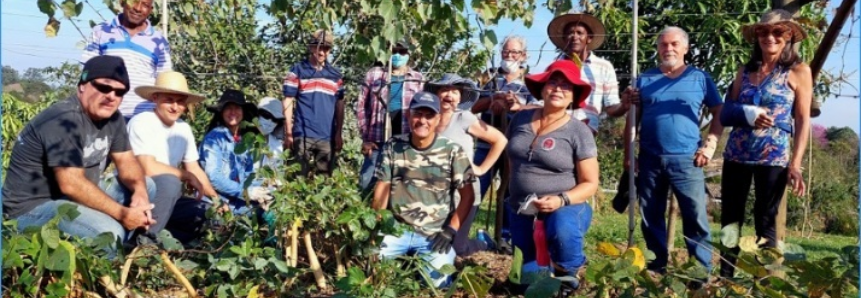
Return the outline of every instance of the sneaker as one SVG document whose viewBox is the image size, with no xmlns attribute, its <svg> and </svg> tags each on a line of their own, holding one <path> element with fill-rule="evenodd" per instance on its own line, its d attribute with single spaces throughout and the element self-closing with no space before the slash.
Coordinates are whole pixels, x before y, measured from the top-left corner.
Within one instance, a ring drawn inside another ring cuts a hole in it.
<svg viewBox="0 0 861 298">
<path fill-rule="evenodd" d="M 476 239 L 486 244 L 488 250 L 493 251 L 491 250 L 496 250 L 497 245 L 496 244 L 496 243 L 489 234 L 485 231 L 481 229 L 477 231 Z"/>
</svg>

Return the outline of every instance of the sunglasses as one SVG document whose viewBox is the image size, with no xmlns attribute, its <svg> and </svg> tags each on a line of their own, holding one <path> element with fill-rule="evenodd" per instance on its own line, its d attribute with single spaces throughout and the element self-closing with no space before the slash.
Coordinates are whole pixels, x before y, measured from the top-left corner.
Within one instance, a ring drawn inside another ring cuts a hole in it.
<svg viewBox="0 0 861 298">
<path fill-rule="evenodd" d="M 331 50 L 332 48 L 331 46 L 319 45 L 315 44 L 311 44 L 307 46 L 309 47 L 308 48 L 313 51 L 321 50 L 327 52 Z"/>
<path fill-rule="evenodd" d="M 393 49 L 392 52 L 392 54 L 408 55 L 409 54 L 409 50 L 407 49 Z"/>
<path fill-rule="evenodd" d="M 114 88 L 111 86 L 99 83 L 95 81 L 90 81 L 91 85 L 102 94 L 109 94 L 110 92 L 114 92 L 116 96 L 121 97 L 125 95 L 128 91 L 128 89 L 118 89 Z"/>
<path fill-rule="evenodd" d="M 276 121 L 283 120 L 283 118 L 277 118 L 272 114 L 268 111 L 264 110 L 259 110 L 258 112 L 258 116 L 265 119 L 272 121 Z"/>
<path fill-rule="evenodd" d="M 755 29 L 754 31 L 757 36 L 762 37 L 766 37 L 770 35 L 776 37 L 781 37 L 787 35 L 791 33 L 791 29 L 784 26 L 771 26 L 767 27 L 763 26 Z"/>
</svg>

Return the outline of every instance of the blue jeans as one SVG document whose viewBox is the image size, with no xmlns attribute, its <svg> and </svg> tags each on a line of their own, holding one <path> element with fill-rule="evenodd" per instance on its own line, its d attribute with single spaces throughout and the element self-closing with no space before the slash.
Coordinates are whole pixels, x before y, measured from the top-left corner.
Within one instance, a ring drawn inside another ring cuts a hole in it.
<svg viewBox="0 0 861 298">
<path fill-rule="evenodd" d="M 549 214 L 541 214 L 544 220 L 547 245 L 552 261 L 571 274 L 575 274 L 586 261 L 584 249 L 585 236 L 591 224 L 592 214 L 591 206 L 587 203 L 578 204 L 562 207 Z M 512 242 L 513 246 L 519 248 L 523 254 L 523 263 L 522 272 L 536 272 L 540 270 L 536 262 L 536 252 L 533 231 L 534 216 L 530 216 L 517 214 L 516 207 L 511 204 L 506 204 L 506 208 L 509 208 Z"/>
<path fill-rule="evenodd" d="M 398 256 L 414 253 L 421 257 L 431 265 L 423 269 L 430 277 L 433 281 L 435 288 L 447 287 L 450 281 L 450 277 L 435 270 L 448 264 L 453 266 L 456 255 L 454 249 L 450 249 L 447 253 L 442 254 L 431 251 L 431 243 L 429 237 L 417 233 L 412 231 L 406 231 L 399 237 L 388 235 L 385 236 L 381 245 L 380 256 L 383 259 L 392 259 Z"/>
<path fill-rule="evenodd" d="M 377 149 L 372 150 L 372 151 L 369 155 L 364 157 L 364 160 L 360 170 L 360 190 L 367 192 L 371 192 L 375 186 L 376 179 L 375 174 L 376 166 L 380 159 L 382 152 L 382 148 L 383 144 L 377 144 Z"/>
<path fill-rule="evenodd" d="M 644 238 L 648 249 L 654 253 L 656 257 L 647 267 L 651 270 L 663 272 L 668 262 L 667 232 L 665 212 L 670 187 L 677 199 L 683 223 L 683 232 L 689 255 L 693 256 L 710 271 L 712 255 L 710 241 L 710 229 L 707 216 L 704 180 L 704 174 L 702 169 L 694 165 L 693 155 L 668 155 L 656 156 L 645 153 L 641 153 L 639 157 L 639 178 L 640 210 L 642 218 L 641 226 Z"/>
<path fill-rule="evenodd" d="M 72 201 L 67 196 L 58 199 L 49 201 L 38 206 L 28 212 L 17 217 L 19 231 L 23 231 L 26 227 L 35 226 L 42 226 L 55 217 L 61 205 L 68 204 L 76 206 L 80 215 L 72 221 L 61 219 L 58 226 L 60 230 L 67 234 L 81 238 L 94 238 L 103 233 L 109 232 L 124 241 L 131 235 L 116 219 L 100 211 L 82 205 Z M 128 207 L 131 202 L 132 192 L 123 185 L 115 180 L 104 181 L 99 185 L 105 193 L 118 203 Z M 155 201 L 156 187 L 152 179 L 146 177 L 147 192 L 151 202 L 157 206 L 162 205 L 161 202 Z M 163 220 L 166 225 L 167 217 L 155 219 L 160 215 L 153 211 L 153 216 L 156 221 Z"/>
</svg>

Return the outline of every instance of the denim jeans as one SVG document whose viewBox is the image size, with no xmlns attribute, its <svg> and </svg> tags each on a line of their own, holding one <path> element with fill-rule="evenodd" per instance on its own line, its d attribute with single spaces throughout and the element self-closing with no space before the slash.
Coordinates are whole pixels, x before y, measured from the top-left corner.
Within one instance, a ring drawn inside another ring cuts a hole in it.
<svg viewBox="0 0 861 298">
<path fill-rule="evenodd" d="M 654 253 L 656 257 L 647 267 L 651 270 L 663 272 L 668 262 L 666 211 L 669 191 L 671 188 L 677 199 L 683 223 L 683 231 L 688 252 L 710 271 L 712 255 L 710 241 L 710 229 L 706 209 L 706 201 L 703 169 L 694 165 L 693 155 L 666 155 L 656 156 L 645 153 L 641 153 L 639 157 L 639 178 L 640 210 L 642 218 L 641 226 L 644 238 L 648 249 Z"/>
<path fill-rule="evenodd" d="M 578 204 L 562 207 L 549 214 L 540 214 L 544 221 L 547 244 L 551 260 L 556 264 L 571 274 L 575 274 L 586 261 L 584 249 L 585 236 L 591 224 L 592 214 L 591 206 L 587 203 Z M 516 207 L 510 204 L 505 205 L 509 209 L 511 228 L 512 244 L 521 250 L 523 257 L 523 265 L 522 272 L 536 272 L 540 270 L 536 262 L 536 252 L 533 234 L 533 227 L 535 216 L 530 216 L 517 214 Z"/>
<path fill-rule="evenodd" d="M 364 160 L 360 170 L 360 189 L 364 192 L 372 192 L 376 182 L 375 173 L 376 166 L 380 159 L 382 152 L 382 148 L 383 144 L 379 143 L 381 144 L 377 144 L 377 149 L 372 150 L 372 151 L 369 155 L 364 157 Z"/>
<path fill-rule="evenodd" d="M 42 226 L 55 217 L 61 205 L 68 204 L 76 206 L 80 215 L 72 221 L 61 219 L 58 226 L 60 230 L 67 234 L 81 238 L 94 238 L 105 232 L 109 232 L 124 241 L 130 236 L 120 222 L 107 214 L 72 201 L 67 196 L 58 199 L 49 201 L 38 206 L 28 212 L 17 217 L 19 232 L 30 226 Z M 100 183 L 101 189 L 111 198 L 124 206 L 130 206 L 132 192 L 123 185 L 112 180 Z M 150 178 L 146 178 L 147 193 L 152 203 L 159 207 L 160 203 L 154 199 L 156 192 L 156 185 Z M 153 211 L 153 217 L 157 216 Z"/>
<path fill-rule="evenodd" d="M 436 270 L 448 264 L 453 266 L 456 255 L 454 248 L 443 254 L 431 252 L 431 243 L 429 237 L 417 233 L 412 231 L 406 231 L 399 237 L 386 234 L 381 244 L 380 255 L 381 259 L 392 259 L 398 256 L 415 253 L 423 258 L 430 266 L 423 268 L 433 281 L 433 285 L 438 288 L 447 287 L 450 281 L 449 276 L 441 273 Z"/>
</svg>

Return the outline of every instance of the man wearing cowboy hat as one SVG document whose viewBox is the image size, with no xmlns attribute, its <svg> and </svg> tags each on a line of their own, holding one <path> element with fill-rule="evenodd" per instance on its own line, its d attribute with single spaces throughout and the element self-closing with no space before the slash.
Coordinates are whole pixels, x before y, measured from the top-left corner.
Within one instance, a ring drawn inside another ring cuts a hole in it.
<svg viewBox="0 0 861 298">
<path fill-rule="evenodd" d="M 182 237 L 189 227 L 197 228 L 203 219 L 206 205 L 199 201 L 203 195 L 217 201 L 218 196 L 205 173 L 198 163 L 199 156 L 190 125 L 180 118 L 187 110 L 188 105 L 199 103 L 204 100 L 203 96 L 190 92 L 185 77 L 181 73 L 172 71 L 159 74 L 154 86 L 141 86 L 134 89 L 136 94 L 156 104 L 152 110 L 143 112 L 133 117 L 128 124 L 129 138 L 134 154 L 142 165 L 146 175 L 154 180 L 157 186 L 157 198 L 169 198 L 177 202 L 170 220 L 168 228 L 177 238 L 185 243 L 190 239 Z M 197 191 L 197 200 L 182 198 L 182 187 L 183 183 Z M 192 217 L 188 222 L 183 222 Z"/>
<path fill-rule="evenodd" d="M 547 27 L 549 38 L 562 54 L 556 59 L 576 59 L 582 63 L 581 72 L 581 77 L 592 85 L 592 92 L 587 100 L 585 107 L 574 110 L 574 116 L 578 119 L 585 122 L 595 134 L 600 125 L 602 111 L 606 111 L 607 115 L 615 118 L 625 114 L 620 103 L 618 83 L 613 65 L 607 60 L 597 56 L 593 51 L 601 46 L 605 38 L 605 29 L 601 21 L 591 15 L 572 11 L 554 18 Z"/>
<path fill-rule="evenodd" d="M 356 116 L 362 141 L 361 153 L 365 156 L 360 171 L 360 187 L 364 190 L 369 190 L 375 185 L 374 170 L 380 155 L 386 132 L 384 132 L 387 114 L 391 120 L 391 134 L 396 135 L 409 131 L 405 115 L 410 102 L 414 94 L 421 91 L 423 87 L 424 76 L 419 72 L 412 69 L 409 65 L 410 54 L 409 50 L 410 44 L 406 37 L 405 39 L 394 44 L 392 49 L 391 60 L 392 70 L 390 74 L 383 65 L 372 67 L 366 74 L 364 83 L 361 88 L 357 104 Z M 388 110 L 384 110 L 384 105 Z"/>
<path fill-rule="evenodd" d="M 666 222 L 665 218 L 668 190 L 672 190 L 679 204 L 679 210 L 683 220 L 685 241 L 690 255 L 707 268 L 711 268 L 710 228 L 706 211 L 706 202 L 703 167 L 707 164 L 713 155 L 723 128 L 718 120 L 723 102 L 711 77 L 707 72 L 686 65 L 683 59 L 689 48 L 688 34 L 680 27 L 667 27 L 660 32 L 657 39 L 658 54 L 660 67 L 647 70 L 639 76 L 633 87 L 626 89 L 622 96 L 623 108 L 626 113 L 632 104 L 637 104 L 641 113 L 640 122 L 639 158 L 632 162 L 638 162 L 638 189 L 642 219 L 641 226 L 648 249 L 655 253 L 656 259 L 649 263 L 648 269 L 660 273 L 664 272 L 668 259 Z M 704 104 L 713 116 L 707 138 L 701 140 L 698 115 Z M 627 151 L 625 157 L 626 169 L 629 163 Z M 625 129 L 626 136 L 630 129 Z M 635 124 L 627 123 L 628 127 Z"/>
<path fill-rule="evenodd" d="M 172 70 L 171 49 L 166 37 L 151 24 L 148 19 L 153 9 L 153 0 L 121 0 L 122 12 L 110 22 L 103 22 L 92 28 L 92 32 L 80 61 L 85 62 L 93 57 L 103 55 L 110 55 L 122 58 L 128 67 L 131 91 L 138 86 L 151 85 L 159 73 Z M 152 103 L 134 94 L 127 94 L 120 105 L 119 110 L 128 122 L 130 118 L 138 113 L 152 109 Z"/>
<path fill-rule="evenodd" d="M 99 56 L 89 60 L 84 65 L 75 95 L 58 102 L 41 112 L 26 125 L 15 141 L 5 182 L 2 190 L 4 215 L 17 220 L 19 230 L 32 226 L 42 226 L 55 217 L 61 206 L 68 204 L 77 207 L 78 216 L 73 220 L 61 218 L 58 229 L 68 234 L 84 238 L 93 238 L 107 231 L 122 240 L 127 240 L 127 232 L 145 228 L 157 233 L 167 221 L 168 214 L 157 212 L 167 210 L 159 207 L 173 204 L 155 198 L 155 184 L 149 179 L 145 179 L 144 172 L 132 153 L 124 121 L 118 110 L 122 97 L 129 89 L 129 80 L 125 65 L 121 58 L 110 56 Z M 99 178 L 106 166 L 108 156 L 117 165 L 119 183 L 103 184 L 99 188 Z"/>
<path fill-rule="evenodd" d="M 328 63 L 327 59 L 333 45 L 333 33 L 323 30 L 317 30 L 308 43 L 308 58 L 291 67 L 283 82 L 283 107 L 285 118 L 285 130 L 284 147 L 293 151 L 302 166 L 302 174 L 307 175 L 313 167 L 316 173 L 330 174 L 338 153 L 343 145 L 342 133 L 344 113 L 343 88 L 342 75 L 339 69 Z M 309 164 L 313 160 L 315 164 Z"/>
</svg>

